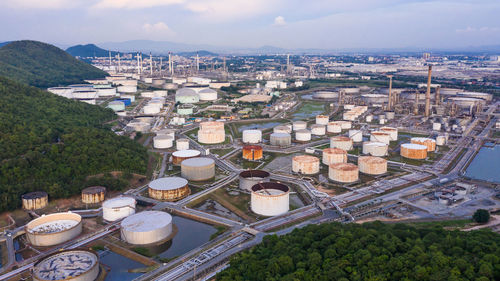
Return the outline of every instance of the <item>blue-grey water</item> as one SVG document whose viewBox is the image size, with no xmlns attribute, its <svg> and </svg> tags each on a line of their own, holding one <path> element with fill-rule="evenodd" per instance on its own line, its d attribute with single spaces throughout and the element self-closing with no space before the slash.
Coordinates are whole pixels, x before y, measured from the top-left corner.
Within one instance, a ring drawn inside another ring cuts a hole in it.
<svg viewBox="0 0 500 281">
<path fill-rule="evenodd" d="M 489 143 L 482 147 L 469 166 L 466 171 L 466 176 L 475 179 L 484 180 L 484 181 L 500 183 L 500 145 L 494 145 Z"/>
<path fill-rule="evenodd" d="M 323 104 L 304 103 L 302 106 L 296 113 L 292 114 L 292 120 L 298 120 L 307 119 L 323 113 L 325 111 L 324 104 Z"/>
<path fill-rule="evenodd" d="M 277 122 L 266 122 L 268 123 L 263 123 L 251 124 L 243 125 L 238 128 L 238 131 L 241 132 L 244 130 L 257 129 L 267 129 L 275 127 L 279 125 L 281 125 L 281 123 Z"/>
<path fill-rule="evenodd" d="M 109 251 L 103 251 L 99 253 L 101 263 L 111 268 L 111 270 L 107 273 L 105 281 L 127 281 L 132 280 L 139 276 L 143 273 L 131 273 L 127 271 L 131 269 L 142 268 L 146 267 L 146 266 L 138 262 L 113 252 Z"/>
</svg>

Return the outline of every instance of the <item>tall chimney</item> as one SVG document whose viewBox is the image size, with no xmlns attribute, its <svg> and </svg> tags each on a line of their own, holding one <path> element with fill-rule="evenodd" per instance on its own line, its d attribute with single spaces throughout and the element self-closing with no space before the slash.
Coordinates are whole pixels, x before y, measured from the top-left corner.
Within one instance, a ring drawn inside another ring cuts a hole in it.
<svg viewBox="0 0 500 281">
<path fill-rule="evenodd" d="M 121 70 L 121 63 L 120 58 L 120 54 L 118 51 L 118 72 L 122 71 Z"/>
<path fill-rule="evenodd" d="M 429 65 L 428 68 L 428 74 L 427 87 L 425 105 L 425 117 L 429 117 L 430 113 L 430 99 L 431 83 L 432 65 Z"/>
<path fill-rule="evenodd" d="M 414 111 L 414 115 L 418 115 L 419 111 L 418 109 L 419 97 L 420 94 L 419 91 L 416 91 L 415 94 L 415 100 Z"/>
<path fill-rule="evenodd" d="M 437 86 L 435 93 L 435 104 L 438 105 L 440 104 L 440 86 Z"/>
<path fill-rule="evenodd" d="M 196 65 L 197 73 L 198 73 L 200 68 L 199 65 L 199 56 L 197 52 L 196 57 Z"/>
<path fill-rule="evenodd" d="M 152 78 L 153 75 L 153 60 L 151 52 L 150 54 L 150 74 Z"/>
<path fill-rule="evenodd" d="M 290 54 L 287 54 L 287 65 L 286 72 L 289 73 L 290 73 Z"/>
<path fill-rule="evenodd" d="M 162 77 L 162 56 L 160 56 L 160 62 L 159 69 L 160 77 Z"/>
<path fill-rule="evenodd" d="M 137 60 L 137 74 L 140 75 L 140 65 L 139 54 L 138 52 L 136 56 Z"/>
<path fill-rule="evenodd" d="M 388 105 L 388 110 L 390 111 L 392 108 L 393 99 L 392 94 L 392 81 L 393 75 L 388 75 L 389 81 L 389 88 Z"/>
</svg>

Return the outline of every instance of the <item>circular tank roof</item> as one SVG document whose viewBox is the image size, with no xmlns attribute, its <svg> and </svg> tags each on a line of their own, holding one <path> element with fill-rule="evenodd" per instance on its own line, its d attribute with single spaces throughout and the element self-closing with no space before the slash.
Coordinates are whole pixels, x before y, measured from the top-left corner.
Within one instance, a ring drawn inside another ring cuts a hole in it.
<svg viewBox="0 0 500 281">
<path fill-rule="evenodd" d="M 334 169 L 345 171 L 353 171 L 358 169 L 359 168 L 355 165 L 351 163 L 338 163 L 334 164 L 330 164 L 330 167 Z"/>
<path fill-rule="evenodd" d="M 158 211 L 144 211 L 127 217 L 121 222 L 121 226 L 124 230 L 132 232 L 147 232 L 161 228 L 166 226 L 172 223 L 172 216 L 166 212 Z"/>
<path fill-rule="evenodd" d="M 91 186 L 93 187 L 88 187 L 82 190 L 82 193 L 85 194 L 94 194 L 104 192 L 106 191 L 106 188 L 102 186 Z"/>
<path fill-rule="evenodd" d="M 78 250 L 70 250 L 55 253 L 41 260 L 35 264 L 33 274 L 38 280 L 64 280 L 73 279 L 88 272 L 98 264 L 98 258 L 96 254 L 90 251 Z"/>
<path fill-rule="evenodd" d="M 40 198 L 48 196 L 48 194 L 46 192 L 42 191 L 37 191 L 28 193 L 22 195 L 22 199 L 33 199 Z"/>
<path fill-rule="evenodd" d="M 181 165 L 196 167 L 201 167 L 209 165 L 214 164 L 214 160 L 210 158 L 202 157 L 196 157 L 194 158 L 190 158 L 182 161 Z"/>
<path fill-rule="evenodd" d="M 252 186 L 251 190 L 253 191 L 251 192 L 258 192 L 263 195 L 266 195 L 266 190 L 268 193 L 267 195 L 277 195 L 276 193 L 271 191 L 274 190 L 279 191 L 278 195 L 279 194 L 286 193 L 290 190 L 288 186 L 280 183 L 272 182 L 265 182 L 261 183 L 258 183 Z M 259 192 L 259 191 L 263 191 L 264 192 Z"/>
<path fill-rule="evenodd" d="M 134 198 L 126 196 L 119 196 L 105 201 L 102 206 L 105 208 L 119 208 L 132 205 L 135 205 L 136 201 Z"/>
<path fill-rule="evenodd" d="M 260 170 L 245 170 L 247 171 L 242 171 L 239 175 L 240 177 L 247 178 L 255 178 L 253 177 L 261 178 L 265 178 L 270 176 L 270 173 L 266 171 Z"/>
<path fill-rule="evenodd" d="M 405 143 L 400 145 L 402 146 L 400 147 L 404 147 L 408 149 L 410 149 L 425 150 L 423 149 L 427 150 L 427 147 L 424 145 L 417 144 L 411 143 Z"/>
<path fill-rule="evenodd" d="M 180 158 L 191 157 L 195 157 L 200 155 L 201 154 L 200 151 L 196 150 L 191 150 L 187 149 L 189 150 L 182 150 L 174 152 L 172 155 L 176 157 L 182 157 Z"/>
<path fill-rule="evenodd" d="M 189 183 L 186 179 L 179 177 L 167 177 L 163 178 L 157 179 L 149 183 L 149 187 L 156 190 L 173 190 L 184 187 Z"/>
</svg>

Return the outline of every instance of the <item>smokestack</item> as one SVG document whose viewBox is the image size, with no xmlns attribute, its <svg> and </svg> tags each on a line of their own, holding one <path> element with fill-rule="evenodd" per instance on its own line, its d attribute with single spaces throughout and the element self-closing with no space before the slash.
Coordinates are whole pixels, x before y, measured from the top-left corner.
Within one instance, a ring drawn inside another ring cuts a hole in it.
<svg viewBox="0 0 500 281">
<path fill-rule="evenodd" d="M 437 86 L 435 94 L 435 104 L 438 105 L 440 104 L 440 86 Z"/>
<path fill-rule="evenodd" d="M 109 51 L 109 65 L 111 71 L 112 60 L 111 55 L 111 51 Z"/>
<path fill-rule="evenodd" d="M 430 97 L 431 85 L 431 81 L 432 65 L 429 65 L 428 68 L 428 74 L 427 87 L 425 105 L 425 117 L 429 117 L 430 113 Z"/>
<path fill-rule="evenodd" d="M 392 94 L 392 81 L 393 75 L 388 75 L 389 81 L 389 87 L 388 104 L 388 110 L 390 111 L 392 108 L 393 99 Z"/>
<path fill-rule="evenodd" d="M 290 73 L 290 54 L 287 54 L 287 65 L 286 72 L 289 73 Z"/>
<path fill-rule="evenodd" d="M 223 71 L 226 72 L 226 59 L 227 58 L 223 57 Z"/>
<path fill-rule="evenodd" d="M 150 74 L 152 78 L 153 75 L 153 62 L 152 55 L 150 52 Z"/>
<path fill-rule="evenodd" d="M 160 63 L 159 68 L 160 78 L 162 75 L 162 56 L 160 56 Z"/>
<path fill-rule="evenodd" d="M 196 57 L 196 65 L 197 73 L 198 73 L 200 68 L 199 67 L 199 56 L 197 52 Z"/>
<path fill-rule="evenodd" d="M 140 65 L 139 54 L 138 52 L 136 56 L 137 60 L 137 74 L 140 75 Z"/>
<path fill-rule="evenodd" d="M 122 71 L 121 70 L 121 63 L 120 58 L 120 54 L 118 51 L 118 72 Z"/>
<path fill-rule="evenodd" d="M 415 94 L 416 95 L 415 98 L 414 113 L 414 115 L 418 115 L 418 111 L 420 110 L 418 110 L 419 96 L 420 95 L 419 91 L 416 91 Z"/>
</svg>

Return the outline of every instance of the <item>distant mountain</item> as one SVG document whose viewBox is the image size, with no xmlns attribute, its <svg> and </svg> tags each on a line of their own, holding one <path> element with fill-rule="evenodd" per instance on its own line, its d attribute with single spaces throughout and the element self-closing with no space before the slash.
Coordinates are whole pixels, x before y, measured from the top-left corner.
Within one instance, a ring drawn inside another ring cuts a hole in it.
<svg viewBox="0 0 500 281">
<path fill-rule="evenodd" d="M 84 58 L 91 57 L 108 57 L 110 54 L 109 50 L 106 50 L 99 47 L 94 44 L 87 44 L 85 45 L 77 45 L 70 47 L 66 49 L 66 52 L 72 55 L 72 56 Z M 120 52 L 111 51 L 111 56 L 115 56 Z"/>
<path fill-rule="evenodd" d="M 181 52 L 194 52 L 198 50 L 206 50 L 211 51 L 215 50 L 215 47 L 208 45 L 195 45 L 165 41 L 138 40 L 131 40 L 133 41 L 118 42 L 114 42 L 100 43 L 99 45 L 104 48 L 126 52 L 140 52 L 158 54 L 166 55 L 168 52 L 172 52 L 176 53 Z"/>
<path fill-rule="evenodd" d="M 25 40 L 11 42 L 0 48 L 0 75 L 23 83 L 38 87 L 45 88 L 55 86 L 82 82 L 86 79 L 93 79 L 106 77 L 107 73 L 76 59 L 64 51 L 54 46 L 42 42 Z"/>
<path fill-rule="evenodd" d="M 181 52 L 175 53 L 180 56 L 191 57 L 196 56 L 197 54 L 202 57 L 203 56 L 218 56 L 218 54 L 216 53 L 204 50 L 199 50 L 201 51 L 187 52 Z"/>
</svg>

